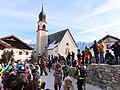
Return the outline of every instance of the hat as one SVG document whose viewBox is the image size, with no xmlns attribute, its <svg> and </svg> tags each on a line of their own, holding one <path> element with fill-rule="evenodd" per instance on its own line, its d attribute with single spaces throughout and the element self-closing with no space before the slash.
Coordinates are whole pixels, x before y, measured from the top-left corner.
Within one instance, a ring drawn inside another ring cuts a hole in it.
<svg viewBox="0 0 120 90">
<path fill-rule="evenodd" d="M 26 73 L 26 70 L 23 64 L 19 64 L 17 67 L 17 72 L 22 73 Z"/>
</svg>

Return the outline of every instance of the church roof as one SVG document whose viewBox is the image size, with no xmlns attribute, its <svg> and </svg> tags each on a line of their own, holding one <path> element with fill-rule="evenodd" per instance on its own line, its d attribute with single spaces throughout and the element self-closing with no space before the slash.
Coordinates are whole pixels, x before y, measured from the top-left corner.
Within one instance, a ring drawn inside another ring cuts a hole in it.
<svg viewBox="0 0 120 90">
<path fill-rule="evenodd" d="M 54 33 L 48 36 L 48 45 L 54 42 L 54 44 L 56 44 L 59 43 L 62 39 L 66 32 L 69 29 L 63 30 L 63 31 L 59 31 L 59 32 Z M 54 41 L 55 41 L 55 42 Z"/>
<path fill-rule="evenodd" d="M 69 32 L 76 46 L 77 46 L 77 45 L 70 32 L 69 29 L 65 29 L 65 30 L 60 31 L 52 34 L 48 36 L 48 45 L 55 43 L 54 44 L 54 45 L 58 45 L 60 43 L 64 36 L 67 31 Z"/>
<path fill-rule="evenodd" d="M 0 39 L 3 43 L 4 41 L 4 44 L 9 45 L 13 48 L 24 49 L 32 50 L 34 49 L 19 39 L 15 36 L 14 35 L 11 35 L 1 38 Z"/>
</svg>

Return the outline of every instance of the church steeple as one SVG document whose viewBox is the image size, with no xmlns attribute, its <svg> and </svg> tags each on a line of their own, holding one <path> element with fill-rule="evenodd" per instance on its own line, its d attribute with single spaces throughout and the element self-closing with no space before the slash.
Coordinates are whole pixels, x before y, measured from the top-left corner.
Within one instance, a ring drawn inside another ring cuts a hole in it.
<svg viewBox="0 0 120 90">
<path fill-rule="evenodd" d="M 41 21 L 46 22 L 46 15 L 43 10 L 43 3 L 42 6 L 42 10 L 39 15 L 39 21 Z"/>
<path fill-rule="evenodd" d="M 46 16 L 43 10 L 43 3 L 42 5 L 42 10 L 39 15 L 39 21 L 37 22 L 38 26 L 37 24 L 37 29 L 36 34 L 37 32 L 36 39 L 36 55 L 40 55 L 39 54 L 43 55 L 47 55 L 47 48 L 46 48 L 48 41 L 48 34 L 47 27 Z"/>
</svg>

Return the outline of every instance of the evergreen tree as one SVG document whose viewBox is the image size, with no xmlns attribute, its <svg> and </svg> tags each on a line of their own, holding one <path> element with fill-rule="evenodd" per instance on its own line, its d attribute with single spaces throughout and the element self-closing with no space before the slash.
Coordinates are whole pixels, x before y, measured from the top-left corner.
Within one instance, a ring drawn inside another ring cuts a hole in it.
<svg viewBox="0 0 120 90">
<path fill-rule="evenodd" d="M 10 59 L 13 60 L 15 59 L 12 57 L 14 53 L 12 49 L 11 51 L 6 50 L 8 51 L 5 50 L 1 56 L 1 60 L 3 63 L 7 63 Z"/>
</svg>

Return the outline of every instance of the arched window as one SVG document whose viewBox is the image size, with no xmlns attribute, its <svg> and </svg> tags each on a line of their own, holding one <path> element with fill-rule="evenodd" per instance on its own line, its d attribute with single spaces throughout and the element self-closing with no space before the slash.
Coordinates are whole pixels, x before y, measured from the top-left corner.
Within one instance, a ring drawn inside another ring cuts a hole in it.
<svg viewBox="0 0 120 90">
<path fill-rule="evenodd" d="M 45 23 L 42 27 L 43 30 L 46 30 L 46 26 Z"/>
</svg>

